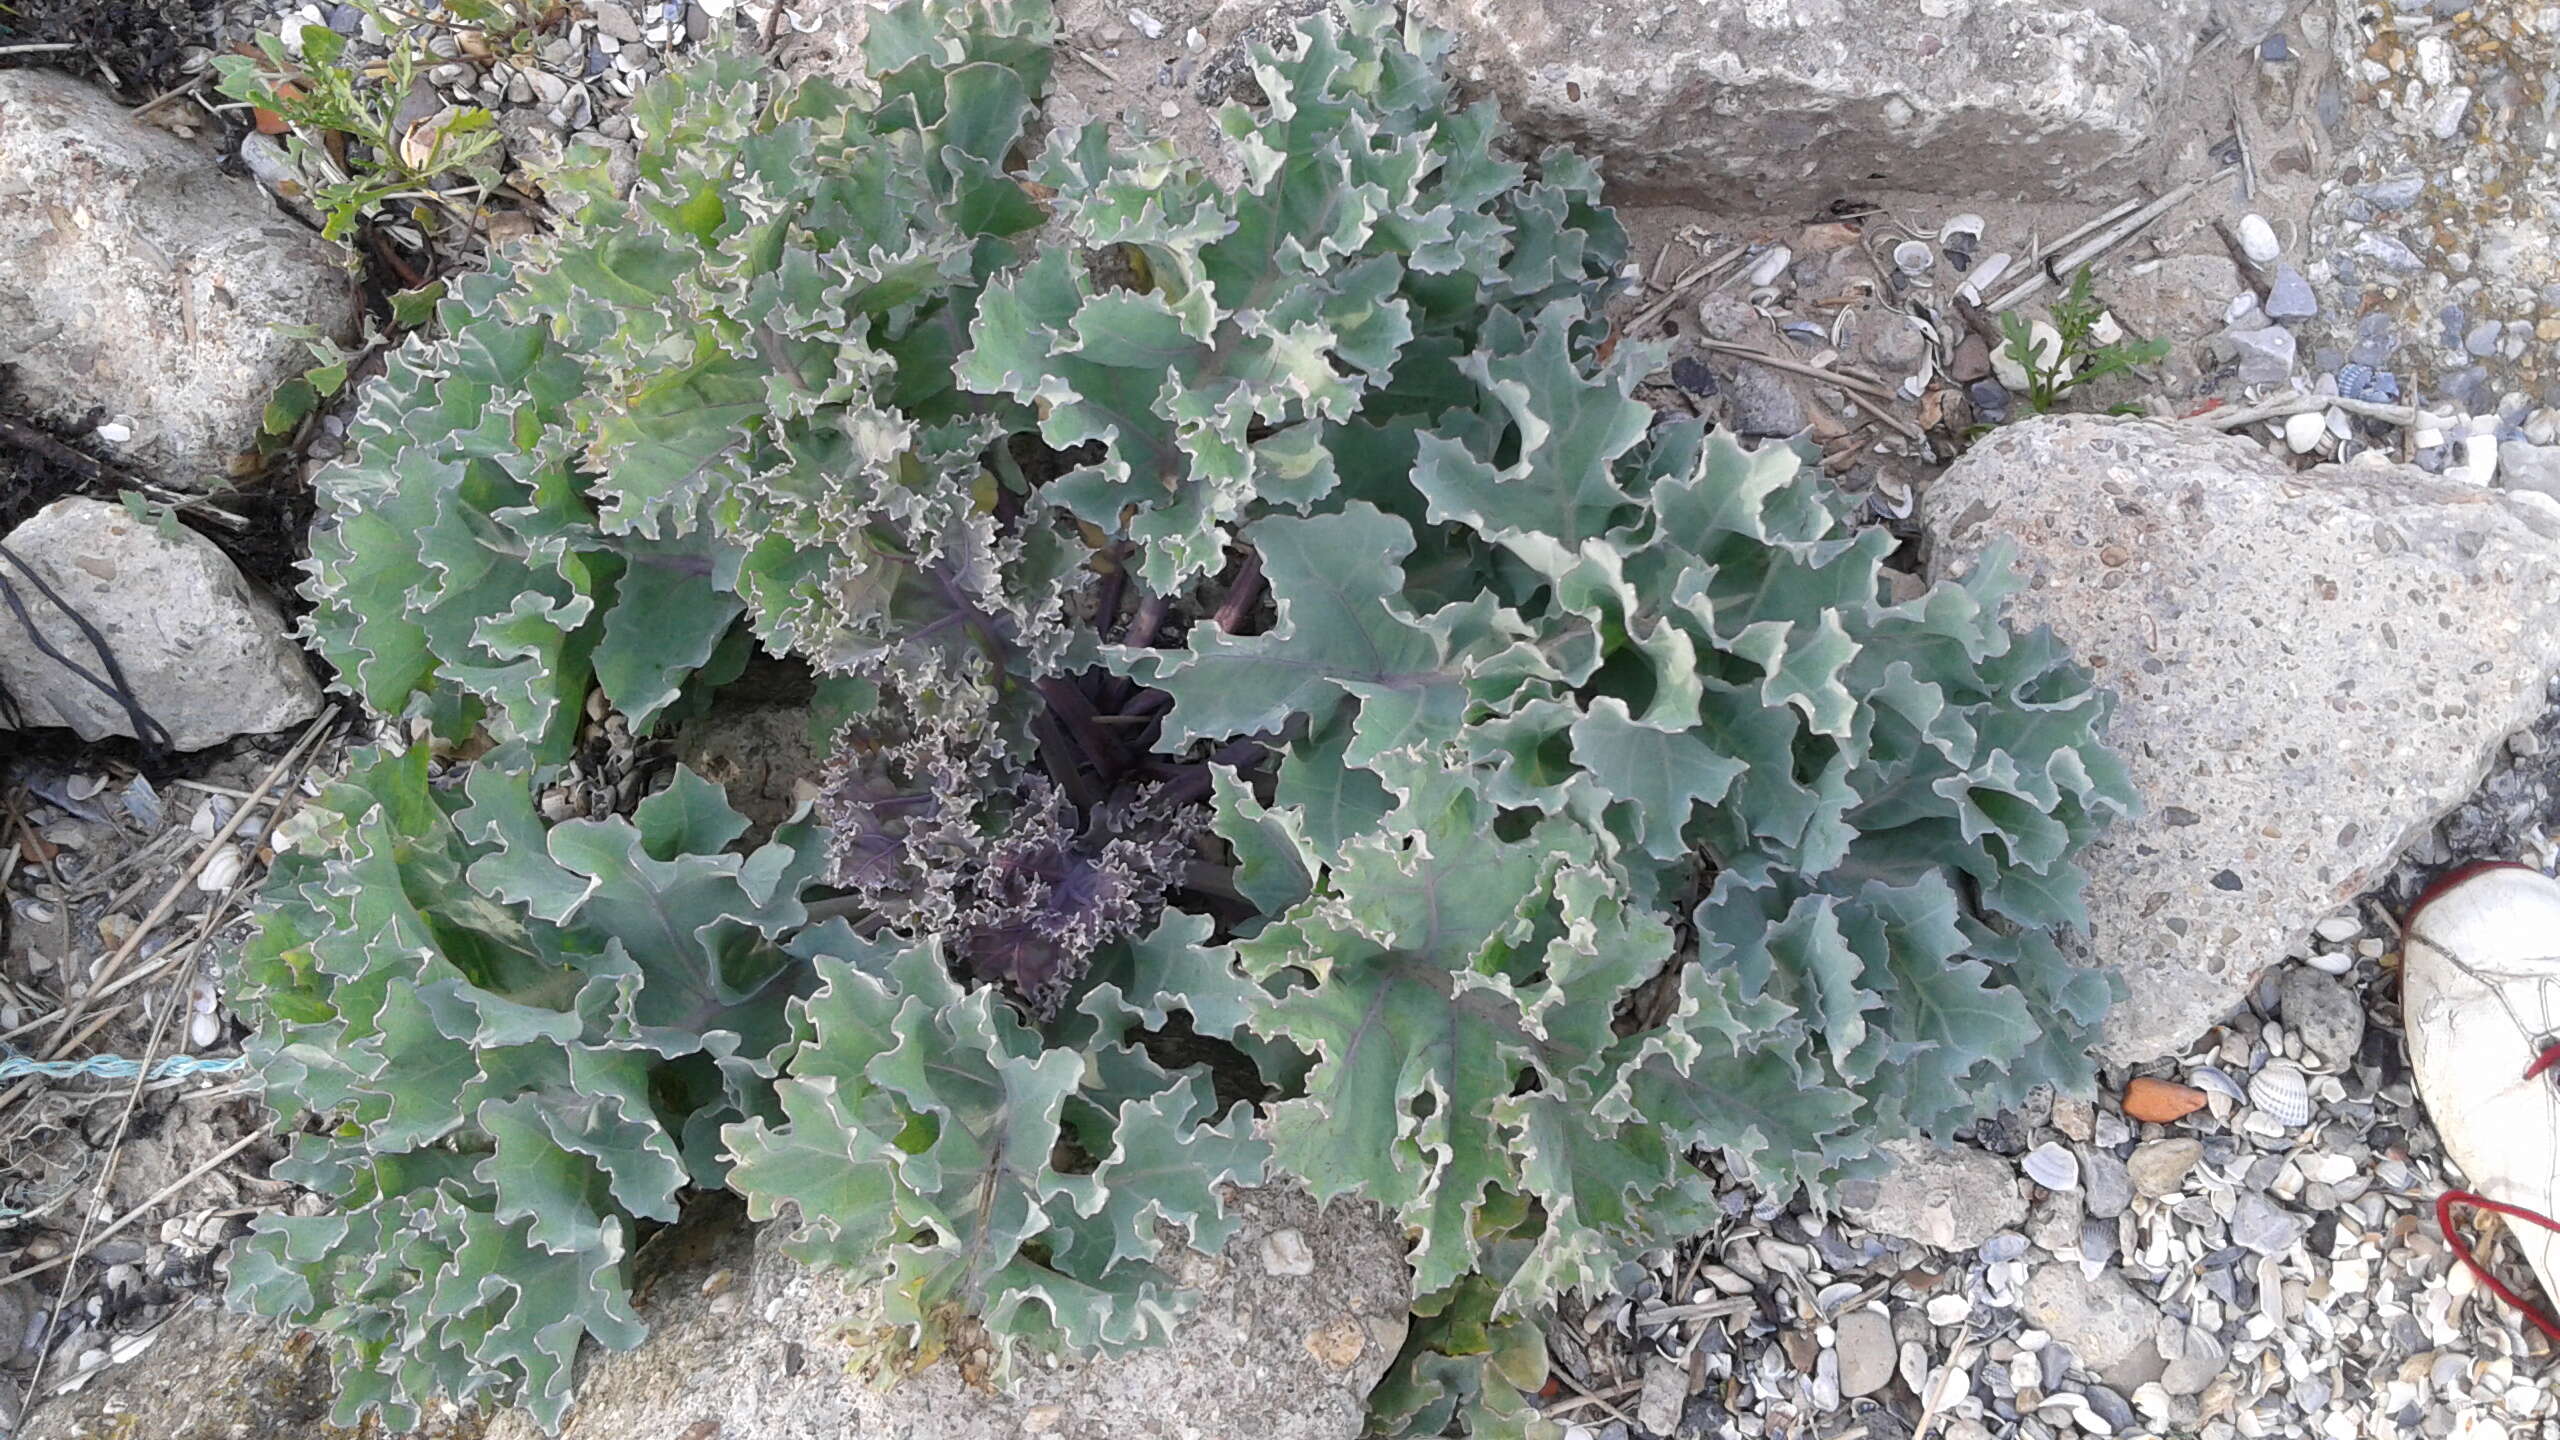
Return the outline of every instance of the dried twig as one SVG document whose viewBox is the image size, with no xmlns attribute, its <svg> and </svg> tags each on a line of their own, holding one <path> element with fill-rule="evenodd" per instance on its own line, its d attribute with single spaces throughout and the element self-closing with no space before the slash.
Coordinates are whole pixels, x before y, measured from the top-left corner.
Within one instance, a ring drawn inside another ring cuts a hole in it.
<svg viewBox="0 0 2560 1440">
<path fill-rule="evenodd" d="M 2186 183 L 2100 227 L 2091 237 L 2057 259 L 2038 261 L 2035 272 L 1986 306 L 1995 313 L 2011 310 L 2048 286 L 2081 269 L 2125 243 L 2206 186 L 2227 177 L 2233 170 L 2226 168 L 2212 176 Z M 2056 245 L 2068 244 L 2072 236 Z"/>
<path fill-rule="evenodd" d="M 72 42 L 50 42 L 46 43 L 28 43 L 0 46 L 0 57 L 28 54 L 69 52 L 80 48 L 79 44 Z"/>
<path fill-rule="evenodd" d="M 1737 343 L 1713 340 L 1699 341 L 1702 347 L 1773 368 L 1830 383 L 1853 395 L 1863 392 L 1871 399 L 1890 402 L 1895 396 L 1880 384 L 1859 379 L 1839 370 L 1820 367 Z"/>
<path fill-rule="evenodd" d="M 1576 1392 L 1574 1396 L 1546 1407 L 1544 1413 L 1552 1415 L 1571 1409 L 1595 1406 L 1608 1412 L 1612 1417 L 1634 1427 L 1635 1420 L 1612 1401 L 1642 1390 L 1642 1381 L 1631 1382 L 1606 1390 L 1587 1388 L 1560 1367 L 1550 1367 L 1550 1375 L 1563 1386 Z"/>
<path fill-rule="evenodd" d="M 1748 255 L 1748 248 L 1737 246 L 1713 258 L 1692 266 L 1673 282 L 1668 292 L 1639 310 L 1628 322 L 1625 333 L 1640 336 L 1651 330 L 1664 316 L 1688 294 L 1726 266 Z"/>
<path fill-rule="evenodd" d="M 2449 422 L 2447 417 L 2438 416 L 2411 406 L 2386 404 L 2343 397 L 2296 393 L 2241 409 L 2217 412 L 2195 418 L 2209 428 L 2228 431 L 2262 421 L 2285 418 L 2291 415 L 2334 408 L 2348 414 L 2413 428 Z"/>
<path fill-rule="evenodd" d="M 1912 1433 L 1912 1440 L 1927 1440 L 1939 1414 L 1942 1398 L 1946 1392 L 1942 1370 L 1931 1374 L 1926 1379 L 1922 1413 Z M 1964 1325 L 1950 1351 L 1946 1368 L 1953 1368 L 1965 1360 L 1965 1351 L 1973 1339 L 1974 1329 L 1969 1320 Z"/>
</svg>

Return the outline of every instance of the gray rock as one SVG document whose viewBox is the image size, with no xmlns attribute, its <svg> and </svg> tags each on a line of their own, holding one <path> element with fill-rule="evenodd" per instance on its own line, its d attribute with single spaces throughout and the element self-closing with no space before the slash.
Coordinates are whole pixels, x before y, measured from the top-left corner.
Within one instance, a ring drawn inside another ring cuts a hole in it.
<svg viewBox="0 0 2560 1440">
<path fill-rule="evenodd" d="M 2089 1149 L 2082 1156 L 2085 1203 L 2090 1217 L 2110 1220 L 2129 1209 L 2135 1194 L 2134 1185 L 2125 1162 L 2105 1150 Z"/>
<path fill-rule="evenodd" d="M 643 38 L 642 28 L 630 9 L 612 0 L 595 0 L 588 8 L 600 32 L 619 42 L 636 42 Z"/>
<path fill-rule="evenodd" d="M 2353 193 L 2377 208 L 2393 210 L 2408 208 L 2424 193 L 2428 182 L 2422 173 L 2405 173 L 2357 187 Z"/>
<path fill-rule="evenodd" d="M 0 293 L 0 363 L 14 364 L 21 393 L 42 410 L 72 416 L 98 406 L 136 418 L 131 452 L 176 484 L 227 474 L 230 456 L 253 441 L 272 385 L 308 364 L 303 348 L 283 327 L 308 326 L 350 340 L 361 304 L 339 249 L 283 216 L 254 180 L 221 175 L 205 149 L 132 119 L 111 96 L 57 72 L 20 69 L 0 72 Z"/>
<path fill-rule="evenodd" d="M 2277 320 L 2315 317 L 2319 311 L 2317 297 L 2311 285 L 2298 269 L 2287 263 L 2278 263 L 2270 285 L 2264 309 L 2267 316 Z"/>
<path fill-rule="evenodd" d="M 2166 1316 L 2156 1329 L 2155 1346 L 2166 1363 L 2159 1382 L 2171 1396 L 2198 1395 L 2226 1371 L 2229 1363 L 2228 1349 L 2218 1337 L 2206 1330 Z"/>
<path fill-rule="evenodd" d="M 1647 1361 L 1635 1410 L 1638 1421 L 1645 1429 L 1658 1435 L 1670 1435 L 1677 1431 L 1687 1400 L 1687 1362 L 1681 1357 L 1654 1352 Z"/>
<path fill-rule="evenodd" d="M 2411 248 L 2396 237 L 2380 231 L 2368 230 L 2359 235 L 2354 248 L 2354 255 L 2373 261 L 2387 269 L 2401 273 L 2413 273 L 2424 268 L 2423 263 Z"/>
<path fill-rule="evenodd" d="M 2362 1043 L 2367 1018 L 2357 994 L 2339 980 L 2307 966 L 2291 966 L 2282 973 L 2278 999 L 2279 1013 L 2287 1028 L 2318 1056 L 2340 1067 L 2353 1059 Z"/>
<path fill-rule="evenodd" d="M 2230 1234 L 2233 1242 L 2260 1255 L 2274 1256 L 2284 1254 L 2301 1238 L 2308 1224 L 2305 1219 L 2285 1210 L 2260 1191 L 2246 1190 L 2239 1195 L 2230 1223 Z"/>
<path fill-rule="evenodd" d="M 1730 422 L 1741 437 L 1757 439 L 1786 438 L 1803 431 L 1808 423 L 1804 405 L 1787 376 L 1769 367 L 1746 362 L 1735 365 L 1721 385 L 1730 402 Z"/>
<path fill-rule="evenodd" d="M 1893 1165 L 1881 1180 L 1852 1182 L 1841 1187 L 1842 1214 L 1869 1230 L 1946 1249 L 1969 1250 L 1984 1244 L 1997 1232 L 2023 1223 L 2027 1212 L 2016 1175 L 2008 1164 L 1985 1152 L 1963 1148 L 1939 1150 L 1920 1140 L 1904 1140 L 1882 1146 Z"/>
<path fill-rule="evenodd" d="M 2499 466 L 2497 483 L 2507 488 L 2537 492 L 2560 500 L 2560 445 L 2536 445 L 2520 440 L 2507 440 L 2499 445 Z"/>
<path fill-rule="evenodd" d="M 2164 1363 L 2152 1343 L 2161 1318 L 2158 1309 L 2117 1273 L 2103 1271 L 2092 1279 L 2076 1262 L 2048 1262 L 2031 1276 L 2022 1297 L 2021 1311 L 2028 1321 L 2069 1347 L 2091 1372 L 2119 1390 L 2131 1391 L 2158 1375 Z"/>
<path fill-rule="evenodd" d="M 166 730 L 175 750 L 198 750 L 239 735 L 273 732 L 308 721 L 319 712 L 321 693 L 280 612 L 211 541 L 179 526 L 170 535 L 118 505 L 73 496 L 56 502 L 25 521 L 2 542 L 100 635 L 113 654 L 140 707 Z M 0 610 L 0 686 L 15 698 L 29 726 L 68 726 L 87 739 L 136 733 L 123 706 L 40 650 L 13 615 Z M 2 567 L 50 648 L 100 674 L 104 669 L 72 616 L 58 609 L 13 569 Z"/>
<path fill-rule="evenodd" d="M 2297 475 L 2253 441 L 2165 423 L 2047 416 L 1987 436 L 1926 490 L 1924 515 L 1938 539 L 1936 574 L 1963 575 L 1994 540 L 2017 545 L 2026 587 L 2010 606 L 2015 624 L 2050 624 L 2119 699 L 2111 734 L 2146 802 L 2140 819 L 2115 825 L 2087 851 L 2092 937 L 2072 943 L 2125 976 L 2130 995 L 2107 1019 L 2105 1054 L 2128 1064 L 2175 1051 L 2230 1014 L 2270 961 L 2307 942 L 2309 926 L 2370 887 L 2409 840 L 2472 793 L 2507 735 L 2542 715 L 2545 683 L 2560 659 L 2560 509 L 2549 497 L 2472 486 L 2401 467 L 2323 467 Z"/>
<path fill-rule="evenodd" d="M 2190 0 L 2100 0 L 2064 7 L 2041 0 L 1976 0 L 1964 5 L 1857 4 L 1850 0 L 1628 7 L 1587 0 L 1428 0 L 1416 10 L 1462 37 L 1457 73 L 1500 96 L 1508 119 L 1536 144 L 1564 140 L 1601 160 L 1614 190 L 1663 192 L 1725 182 L 1793 206 L 1875 186 L 1933 191 L 1959 185 L 1966 196 L 2064 193 L 2097 176 L 2111 185 L 2151 168 L 2178 107 L 2204 8 Z"/>
<path fill-rule="evenodd" d="M 2136 1192 L 2146 1198 L 2157 1199 L 2176 1193 L 2186 1177 L 2201 1160 L 2203 1146 L 2198 1139 L 2181 1137 L 2150 1141 L 2138 1146 L 2125 1163 L 2127 1174 Z"/>
<path fill-rule="evenodd" d="M 2049 1192 L 2034 1205 L 2027 1227 L 2026 1238 L 2045 1251 L 2056 1252 L 2076 1248 L 2085 1221 L 2083 1196 L 2076 1192 Z"/>
<path fill-rule="evenodd" d="M 2244 384 L 2279 384 L 2290 377 L 2296 360 L 2297 344 L 2293 333 L 2279 326 L 2265 325 L 2258 328 L 2229 330 L 2214 338 L 2217 349 L 2236 356 L 2239 363 L 2238 378 Z"/>
<path fill-rule="evenodd" d="M 1872 1307 L 1862 1307 L 1842 1315 L 1835 1324 L 1841 1394 L 1847 1399 L 1873 1395 L 1892 1383 L 1896 1370 L 1898 1350 L 1888 1316 Z"/>
</svg>

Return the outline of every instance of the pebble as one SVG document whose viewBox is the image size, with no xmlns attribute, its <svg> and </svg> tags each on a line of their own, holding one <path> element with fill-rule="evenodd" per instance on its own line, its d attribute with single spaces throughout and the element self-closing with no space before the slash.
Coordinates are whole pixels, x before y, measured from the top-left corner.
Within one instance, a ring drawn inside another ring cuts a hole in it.
<svg viewBox="0 0 2560 1440">
<path fill-rule="evenodd" d="M 2137 1147 L 2124 1163 L 2136 1192 L 2143 1197 L 2157 1199 L 2176 1193 L 2188 1175 L 2202 1159 L 2203 1147 L 2200 1140 L 2182 1137 L 2149 1141 Z"/>
<path fill-rule="evenodd" d="M 2263 1256 L 2281 1255 L 2293 1246 L 2307 1226 L 2300 1218 L 2284 1210 L 2262 1192 L 2246 1189 L 2240 1195 L 2230 1222 L 2230 1234 L 2234 1243 Z"/>
<path fill-rule="evenodd" d="M 643 38 L 640 24 L 627 7 L 610 0 L 592 0 L 588 8 L 599 32 L 619 43 L 638 43 Z"/>
<path fill-rule="evenodd" d="M 2423 263 L 2407 244 L 2394 237 L 2379 231 L 2366 230 L 2358 238 L 2354 253 L 2396 272 L 2413 273 L 2425 268 Z"/>
<path fill-rule="evenodd" d="M 2239 380 L 2245 384 L 2279 384 L 2290 378 L 2295 365 L 2297 342 L 2292 332 L 2270 324 L 2262 328 L 2224 331 L 2223 338 L 2239 360 Z"/>
<path fill-rule="evenodd" d="M 2281 975 L 2277 1005 L 2283 1022 L 2312 1053 L 2340 1067 L 2355 1057 L 2365 1035 L 2365 1015 L 2359 998 L 2335 977 L 2307 968 L 2290 967 Z"/>
<path fill-rule="evenodd" d="M 1899 1354 L 1890 1320 L 1882 1310 L 1864 1306 L 1841 1316 L 1836 1326 L 1839 1385 L 1843 1397 L 1856 1398 L 1876 1394 L 1892 1382 Z"/>
<path fill-rule="evenodd" d="M 2263 216 L 2253 212 L 2242 216 L 2237 227 L 2238 238 L 2243 251 L 2251 261 L 2260 266 L 2270 265 L 2278 259 L 2281 249 L 2273 228 Z"/>
<path fill-rule="evenodd" d="M 2089 1216 L 2100 1219 L 2111 1219 L 2124 1213 L 2130 1206 L 2137 1192 L 2125 1161 L 2104 1150 L 2092 1150 L 2086 1154 L 2082 1162 L 2085 1203 Z"/>
<path fill-rule="evenodd" d="M 1261 1242 L 1261 1259 L 1266 1273 L 1276 1277 L 1299 1277 L 1314 1274 L 1315 1257 L 1304 1235 L 1296 1228 L 1282 1228 L 1269 1232 Z"/>
<path fill-rule="evenodd" d="M 2316 295 L 2308 280 L 2293 265 L 2280 263 L 2276 267 L 2263 310 L 2269 318 L 2278 320 L 2314 317 L 2320 312 Z"/>
</svg>

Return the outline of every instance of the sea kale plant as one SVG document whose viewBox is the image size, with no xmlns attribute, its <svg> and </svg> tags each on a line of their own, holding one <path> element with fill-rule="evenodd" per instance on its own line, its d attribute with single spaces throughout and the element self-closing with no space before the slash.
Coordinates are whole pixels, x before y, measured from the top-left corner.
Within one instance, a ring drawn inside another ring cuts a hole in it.
<svg viewBox="0 0 2560 1440">
<path fill-rule="evenodd" d="M 474 760 L 458 789 L 412 750 L 371 760 L 327 802 L 331 831 L 279 868 L 266 935 L 244 964 L 273 1099 L 303 1124 L 291 1171 L 335 1208 L 261 1226 L 236 1285 L 252 1306 L 321 1326 L 353 1374 L 346 1403 L 406 1417 L 428 1395 L 523 1401 L 556 1422 L 577 1343 L 634 1344 L 628 1250 L 690 1187 L 729 1187 L 760 1217 L 793 1219 L 796 1252 L 877 1285 L 882 1330 L 920 1362 L 967 1334 L 1009 1348 L 1123 1349 L 1176 1327 L 1187 1299 L 1157 1264 L 1162 1224 L 1211 1252 L 1234 1230 L 1217 1187 L 1279 1178 L 1373 1202 L 1410 1234 L 1420 1320 L 1375 1405 L 1382 1433 L 1537 1433 L 1538 1316 L 1559 1294 L 1706 1223 L 1710 1166 L 1778 1192 L 1826 1193 L 1897 1136 L 1944 1136 L 2045 1084 L 2083 1089 L 2111 981 L 2065 960 L 2054 932 L 2084 923 L 2077 853 L 2133 797 L 2101 734 L 2108 704 L 2049 634 L 2008 630 L 2003 560 L 1916 594 L 1794 449 L 1748 448 L 1633 398 L 1656 356 L 1614 339 L 1606 313 L 1627 248 L 1589 167 L 1562 149 L 1515 161 L 1494 108 L 1452 101 L 1439 39 L 1372 7 L 1306 21 L 1220 113 L 1224 151 L 1195 157 L 1109 124 L 1043 127 L 1054 22 L 1033 0 L 910 0 L 873 22 L 864 85 L 782 80 L 748 56 L 714 53 L 640 97 L 637 183 L 617 193 L 600 161 L 561 178 L 562 224 L 471 282 L 367 390 L 345 459 L 322 477 L 311 634 L 352 690 Z M 715 789 L 688 772 L 626 819 L 546 821 L 530 797 L 572 755 L 596 694 L 642 733 L 717 696 L 756 649 L 807 666 L 841 726 L 814 807 L 751 853 Z"/>
</svg>

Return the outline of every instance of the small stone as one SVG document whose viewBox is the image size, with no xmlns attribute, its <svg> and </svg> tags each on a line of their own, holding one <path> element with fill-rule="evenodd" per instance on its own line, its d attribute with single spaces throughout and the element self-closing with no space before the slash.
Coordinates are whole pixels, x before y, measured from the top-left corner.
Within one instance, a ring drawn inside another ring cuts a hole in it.
<svg viewBox="0 0 2560 1440">
<path fill-rule="evenodd" d="M 2363 933 L 2363 923 L 2352 914 L 2340 914 L 2327 917 L 2316 924 L 2313 931 L 2320 939 L 2333 944 L 2347 944 Z"/>
<path fill-rule="evenodd" d="M 2137 1077 L 2127 1085 L 2123 1098 L 2124 1111 L 2129 1117 L 2146 1123 L 2163 1124 L 2172 1123 L 2202 1108 L 2208 1102 L 2204 1091 L 2151 1077 Z"/>
<path fill-rule="evenodd" d="M 2264 314 L 2275 320 L 2310 318 L 2320 313 L 2315 291 L 2305 277 L 2293 265 L 2280 263 L 2276 267 L 2264 307 Z"/>
<path fill-rule="evenodd" d="M 1897 1349 L 1890 1321 L 1883 1311 L 1867 1306 L 1844 1314 L 1836 1322 L 1836 1346 L 1839 1357 L 1839 1383 L 1843 1397 L 1856 1398 L 1875 1394 L 1890 1384 L 1896 1371 Z"/>
<path fill-rule="evenodd" d="M 1315 1256 L 1303 1233 L 1295 1228 L 1281 1228 L 1273 1231 L 1264 1237 L 1260 1247 L 1261 1258 L 1266 1273 L 1275 1276 L 1309 1276 L 1315 1271 Z"/>
<path fill-rule="evenodd" d="M 1734 430 L 1744 438 L 1786 438 L 1801 432 L 1808 424 L 1803 402 L 1785 375 L 1768 367 L 1745 362 L 1735 365 L 1726 388 Z"/>
<path fill-rule="evenodd" d="M 2066 1138 L 2085 1145 L 2093 1139 L 2095 1128 L 2095 1107 L 2091 1101 L 2074 1096 L 2057 1095 L 2054 1099 L 2051 1118 L 2053 1126 Z"/>
<path fill-rule="evenodd" d="M 2334 1066 L 2343 1066 L 2355 1056 L 2363 1040 L 2366 1023 L 2363 1007 L 2354 992 L 2335 978 L 2307 968 L 2292 968 L 2283 973 L 2278 994 L 2278 1011 L 2285 1025 L 2314 1053 Z"/>
<path fill-rule="evenodd" d="M 2176 1193 L 2186 1177 L 2202 1159 L 2203 1147 L 2199 1140 L 2182 1137 L 2147 1142 L 2137 1147 L 2126 1162 L 2126 1169 L 2137 1193 L 2145 1198 L 2158 1199 Z"/>
<path fill-rule="evenodd" d="M 2463 339 L 2463 347 L 2472 355 L 2485 358 L 2497 354 L 2503 328 L 2497 320 L 2484 320 L 2470 329 Z"/>
<path fill-rule="evenodd" d="M 1963 1294 L 1949 1293 L 1932 1297 L 1924 1308 L 1930 1324 L 1943 1327 L 1962 1324 L 1972 1313 L 1972 1304 Z"/>
<path fill-rule="evenodd" d="M 1939 1150 L 1922 1141 L 1898 1141 L 1882 1147 L 1894 1163 L 1881 1179 L 1849 1182 L 1841 1187 L 1840 1202 L 1845 1217 L 1866 1229 L 1951 1250 L 1971 1250 L 1982 1246 L 1999 1232 L 2022 1223 L 2027 1211 L 2013 1171 L 2006 1162 L 1979 1150 L 1960 1148 Z"/>
<path fill-rule="evenodd" d="M 1636 1408 L 1637 1419 L 1644 1428 L 1658 1435 L 1671 1435 L 1678 1430 L 1687 1399 L 1687 1364 L 1681 1357 L 1656 1353 L 1648 1357 Z"/>
<path fill-rule="evenodd" d="M 2156 1377 L 2163 1362 L 2152 1345 L 2160 1313 L 2119 1274 L 2106 1270 L 2091 1278 L 2076 1262 L 2053 1262 L 2039 1268 L 2028 1283 L 2019 1309 L 2029 1322 L 2049 1333 L 2093 1372 L 2120 1388 L 2131 1389 Z"/>
<path fill-rule="evenodd" d="M 600 33 L 620 43 L 637 43 L 643 39 L 641 26 L 629 9 L 613 0 L 590 0 L 589 11 Z"/>
<path fill-rule="evenodd" d="M 2087 1211 L 2091 1217 L 2110 1220 L 2124 1213 L 2130 1206 L 2135 1195 L 2134 1185 L 2125 1162 L 2104 1150 L 2090 1150 L 2082 1159 L 2084 1192 Z"/>
<path fill-rule="evenodd" d="M 2424 192 L 2428 184 L 2427 177 L 2418 173 L 2406 173 L 2357 187 L 2354 194 L 2378 209 L 2395 210 L 2410 207 Z"/>
<path fill-rule="evenodd" d="M 2262 266 L 2271 264 L 2277 260 L 2281 252 L 2279 241 L 2272 227 L 2264 217 L 2253 212 L 2242 216 L 2236 229 L 2242 250 L 2253 263 Z"/>
<path fill-rule="evenodd" d="M 2395 237 L 2379 231 L 2367 230 L 2358 237 L 2354 250 L 2357 256 L 2371 260 L 2387 269 L 2403 273 L 2413 273 L 2424 268 L 2423 263 L 2410 247 Z"/>
<path fill-rule="evenodd" d="M 2217 339 L 2239 359 L 2239 380 L 2245 384 L 2277 384 L 2289 379 L 2296 361 L 2296 341 L 2291 331 L 2270 324 L 2264 328 L 2226 331 Z"/>
<path fill-rule="evenodd" d="M 2260 1255 L 2275 1256 L 2288 1251 L 2300 1238 L 2308 1222 L 2278 1206 L 2265 1194 L 2254 1191 L 2243 1191 L 2229 1224 L 2232 1241 Z"/>
</svg>

